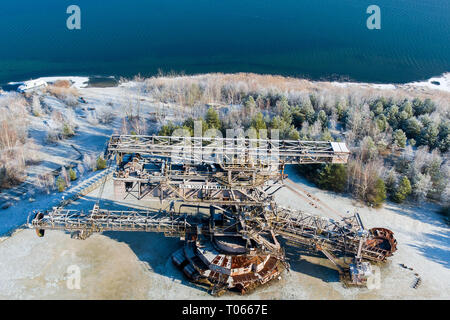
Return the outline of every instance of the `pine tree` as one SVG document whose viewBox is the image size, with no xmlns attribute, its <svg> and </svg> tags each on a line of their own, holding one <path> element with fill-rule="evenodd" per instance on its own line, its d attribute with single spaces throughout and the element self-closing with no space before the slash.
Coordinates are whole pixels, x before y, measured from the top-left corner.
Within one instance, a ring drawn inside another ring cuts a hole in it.
<svg viewBox="0 0 450 320">
<path fill-rule="evenodd" d="M 75 171 L 71 168 L 69 170 L 69 176 L 71 181 L 73 181 L 77 179 L 77 176 Z"/>
<path fill-rule="evenodd" d="M 328 127 L 328 118 L 324 110 L 320 110 L 318 113 L 317 118 L 321 123 L 322 127 L 322 129 L 324 129 Z"/>
<path fill-rule="evenodd" d="M 393 196 L 393 200 L 396 202 L 401 203 L 405 200 L 408 195 L 411 194 L 412 189 L 411 186 L 409 179 L 405 176 L 406 177 L 403 177 L 399 184 L 397 189 Z"/>
<path fill-rule="evenodd" d="M 341 192 L 345 191 L 347 184 L 347 170 L 345 166 L 341 164 L 326 164 L 323 168 L 319 173 L 317 180 L 318 187 L 328 190 L 336 191 L 337 192 Z"/>
<path fill-rule="evenodd" d="M 179 128 L 179 126 L 175 126 L 170 120 L 168 123 L 162 126 L 158 134 L 158 135 L 163 136 L 171 136 L 174 131 Z"/>
<path fill-rule="evenodd" d="M 394 142 L 398 147 L 403 148 L 406 146 L 406 142 L 407 138 L 403 130 L 399 129 L 394 132 L 393 137 Z"/>
<path fill-rule="evenodd" d="M 64 191 L 66 187 L 66 182 L 65 184 L 64 177 L 63 179 L 60 175 L 56 181 L 56 184 L 58 192 L 62 192 Z"/>
<path fill-rule="evenodd" d="M 405 128 L 404 128 L 407 135 L 411 138 L 416 139 L 419 135 L 421 131 L 421 124 L 418 120 L 417 118 L 413 117 L 407 120 Z"/>
<path fill-rule="evenodd" d="M 96 169 L 99 170 L 105 169 L 107 164 L 106 160 L 101 156 L 100 155 L 97 159 L 96 165 Z"/>
<path fill-rule="evenodd" d="M 378 178 L 375 183 L 370 189 L 367 194 L 366 197 L 367 202 L 375 207 L 380 207 L 385 200 L 387 196 L 386 195 L 386 188 L 384 183 L 382 179 Z"/>
<path fill-rule="evenodd" d="M 217 112 L 214 108 L 209 108 L 206 114 L 205 120 L 208 125 L 209 128 L 221 129 L 221 124 L 218 113 Z"/>
<path fill-rule="evenodd" d="M 249 96 L 247 100 L 244 103 L 244 108 L 247 115 L 252 115 L 256 108 L 256 103 L 253 97 L 251 96 Z"/>
</svg>

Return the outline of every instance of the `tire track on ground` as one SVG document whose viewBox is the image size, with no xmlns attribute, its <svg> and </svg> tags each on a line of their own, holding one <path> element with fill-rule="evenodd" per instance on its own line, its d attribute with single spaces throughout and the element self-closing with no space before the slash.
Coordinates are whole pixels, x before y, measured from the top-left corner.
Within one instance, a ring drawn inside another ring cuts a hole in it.
<svg viewBox="0 0 450 320">
<path fill-rule="evenodd" d="M 332 213 L 336 215 L 341 218 L 343 217 L 341 214 L 332 208 L 315 196 L 314 196 L 303 188 L 289 179 L 285 179 L 285 186 L 299 196 L 306 200 L 309 205 L 321 211 L 326 214 Z"/>
</svg>

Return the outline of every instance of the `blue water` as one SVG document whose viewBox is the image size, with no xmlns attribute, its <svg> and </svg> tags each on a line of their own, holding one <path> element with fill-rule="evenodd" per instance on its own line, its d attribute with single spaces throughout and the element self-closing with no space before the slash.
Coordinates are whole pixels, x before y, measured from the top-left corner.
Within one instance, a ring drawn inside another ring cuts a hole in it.
<svg viewBox="0 0 450 320">
<path fill-rule="evenodd" d="M 69 0 L 23 0 L 19 1 L 2 1 L 0 8 L 0 83 L 23 80 L 39 76 L 62 75 L 101 75 L 132 76 L 139 73 L 144 76 L 155 75 L 159 70 L 192 73 L 217 72 L 255 72 L 307 77 L 313 79 L 343 79 L 372 82 L 405 82 L 425 79 L 450 71 L 450 0 L 194 0 Z M 81 30 L 71 31 L 66 28 L 66 7 L 76 3 L 81 9 Z M 371 3 L 381 7 L 381 30 L 368 30 L 366 26 L 366 9 Z"/>
</svg>

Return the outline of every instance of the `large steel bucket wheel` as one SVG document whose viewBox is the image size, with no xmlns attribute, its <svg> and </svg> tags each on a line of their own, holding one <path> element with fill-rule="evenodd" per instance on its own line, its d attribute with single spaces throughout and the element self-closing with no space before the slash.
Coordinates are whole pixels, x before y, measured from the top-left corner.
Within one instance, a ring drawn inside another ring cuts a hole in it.
<svg viewBox="0 0 450 320">
<path fill-rule="evenodd" d="M 383 228 L 373 228 L 368 231 L 373 235 L 376 244 L 374 246 L 380 249 L 382 249 L 388 251 L 389 255 L 387 256 L 391 256 L 397 249 L 397 242 L 393 235 L 393 231 Z"/>
</svg>

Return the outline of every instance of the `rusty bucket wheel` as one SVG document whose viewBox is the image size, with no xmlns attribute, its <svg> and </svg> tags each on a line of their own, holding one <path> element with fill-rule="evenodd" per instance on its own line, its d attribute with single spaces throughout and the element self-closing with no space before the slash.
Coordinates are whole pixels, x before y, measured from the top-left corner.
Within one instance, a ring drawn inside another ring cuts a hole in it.
<svg viewBox="0 0 450 320">
<path fill-rule="evenodd" d="M 388 255 L 392 255 L 397 249 L 397 242 L 392 231 L 388 229 L 384 228 L 373 228 L 369 230 L 369 231 L 376 241 L 376 247 L 381 248 L 379 249 L 387 250 L 390 254 Z"/>
<path fill-rule="evenodd" d="M 36 228 L 35 230 L 38 237 L 44 237 L 45 233 L 45 229 L 40 229 Z M 33 220 L 35 220 L 39 221 L 43 219 L 44 215 L 42 212 L 37 212 Z"/>
</svg>

